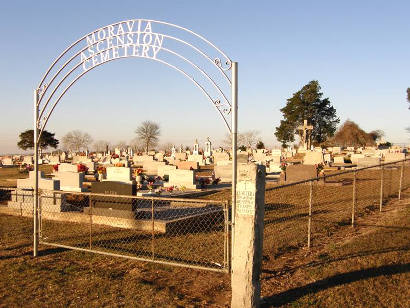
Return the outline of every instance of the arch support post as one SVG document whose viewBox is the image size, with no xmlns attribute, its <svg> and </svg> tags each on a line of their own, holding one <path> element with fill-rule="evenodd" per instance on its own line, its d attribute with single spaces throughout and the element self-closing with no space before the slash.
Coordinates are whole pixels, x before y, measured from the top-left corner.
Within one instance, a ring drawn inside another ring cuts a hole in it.
<svg viewBox="0 0 410 308">
<path fill-rule="evenodd" d="M 33 206 L 33 255 L 35 258 L 38 254 L 39 232 L 38 206 L 39 205 L 38 192 L 38 161 L 39 157 L 38 156 L 39 152 L 38 135 L 39 134 L 38 123 L 39 110 L 38 106 L 39 92 L 37 88 L 34 92 L 34 141 L 33 139 L 34 145 L 34 168 L 35 176 L 34 183 Z"/>
<path fill-rule="evenodd" d="M 232 114 L 231 112 L 232 120 L 231 132 L 232 146 L 232 196 L 231 219 L 232 224 L 231 231 L 231 265 L 234 258 L 234 244 L 235 224 L 236 202 L 236 197 L 237 175 L 237 135 L 238 129 L 237 127 L 238 117 L 237 113 L 238 109 L 238 62 L 232 62 L 232 76 L 231 81 L 232 85 L 231 87 L 232 91 L 231 96 Z"/>
</svg>

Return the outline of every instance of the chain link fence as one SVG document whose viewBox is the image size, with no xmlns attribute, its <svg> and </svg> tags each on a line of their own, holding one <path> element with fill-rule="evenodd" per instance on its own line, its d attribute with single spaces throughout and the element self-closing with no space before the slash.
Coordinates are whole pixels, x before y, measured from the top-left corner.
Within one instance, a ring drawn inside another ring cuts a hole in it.
<svg viewBox="0 0 410 308">
<path fill-rule="evenodd" d="M 229 227 L 228 202 L 208 200 L 168 198 L 146 196 L 142 197 L 88 193 L 41 190 L 39 196 L 39 222 L 40 244 L 86 251 L 108 255 L 125 257 L 145 261 L 226 272 L 229 270 Z M 6 230 L 11 241 L 13 237 L 11 233 L 22 232 L 32 246 L 33 235 L 33 202 L 34 198 L 32 189 L 0 189 L 1 212 L 20 217 L 19 226 L 13 226 L 16 230 Z M 0 215 L 3 220 L 8 216 Z M 1 224 L 2 229 L 8 224 Z"/>
<path fill-rule="evenodd" d="M 308 248 L 325 237 L 331 236 L 344 226 L 355 225 L 357 218 L 382 210 L 387 201 L 393 198 L 405 199 L 410 197 L 409 191 L 410 185 L 410 158 L 403 161 L 388 163 L 370 167 L 338 172 L 314 179 L 268 188 L 265 195 L 264 242 L 264 264 L 271 263 L 276 259 L 287 253 L 293 252 L 302 248 Z"/>
</svg>

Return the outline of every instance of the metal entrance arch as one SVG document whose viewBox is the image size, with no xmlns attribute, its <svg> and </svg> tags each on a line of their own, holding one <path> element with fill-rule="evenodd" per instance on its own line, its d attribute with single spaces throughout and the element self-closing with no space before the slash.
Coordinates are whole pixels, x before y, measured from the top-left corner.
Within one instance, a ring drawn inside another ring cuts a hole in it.
<svg viewBox="0 0 410 308">
<path fill-rule="evenodd" d="M 34 244 L 33 254 L 37 257 L 39 238 L 39 201 L 38 178 L 39 141 L 51 115 L 62 98 L 71 87 L 84 75 L 95 68 L 114 60 L 133 57 L 149 59 L 166 65 L 180 72 L 192 82 L 210 101 L 220 115 L 231 135 L 232 143 L 232 235 L 233 235 L 236 201 L 237 155 L 237 123 L 238 67 L 237 62 L 233 62 L 224 52 L 202 36 L 186 28 L 166 22 L 147 19 L 132 19 L 108 25 L 97 29 L 83 36 L 72 44 L 60 54 L 47 70 L 34 92 L 34 168 L 35 172 L 34 203 Z M 231 243 L 233 245 L 233 237 Z"/>
</svg>

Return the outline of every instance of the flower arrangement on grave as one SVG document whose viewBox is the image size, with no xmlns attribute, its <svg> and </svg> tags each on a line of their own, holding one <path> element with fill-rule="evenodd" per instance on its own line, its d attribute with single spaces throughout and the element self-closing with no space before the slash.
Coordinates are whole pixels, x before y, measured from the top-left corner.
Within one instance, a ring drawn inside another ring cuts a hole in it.
<svg viewBox="0 0 410 308">
<path fill-rule="evenodd" d="M 221 180 L 221 178 L 216 178 L 212 181 L 212 185 L 218 185 Z"/>
<path fill-rule="evenodd" d="M 88 171 L 88 167 L 84 166 L 86 165 L 81 164 L 77 164 L 77 171 L 80 172 L 86 172 Z"/>
<path fill-rule="evenodd" d="M 119 155 L 118 154 L 114 154 L 110 157 L 114 159 L 119 158 Z"/>
<path fill-rule="evenodd" d="M 135 170 L 135 177 L 137 184 L 140 184 L 142 188 L 142 185 L 141 185 L 143 181 L 144 177 L 143 173 L 143 169 L 139 168 Z"/>
<path fill-rule="evenodd" d="M 139 168 L 135 170 L 135 175 L 138 176 L 142 176 L 143 174 L 143 169 Z"/>
<path fill-rule="evenodd" d="M 100 174 L 102 174 L 106 173 L 106 168 L 104 166 L 100 166 L 97 168 L 97 172 Z"/>
<path fill-rule="evenodd" d="M 183 192 L 186 191 L 187 187 L 186 189 L 186 186 L 181 186 L 180 185 L 179 190 Z"/>
<path fill-rule="evenodd" d="M 31 171 L 30 169 L 30 165 L 24 164 L 25 165 L 21 165 L 19 169 L 19 173 L 29 173 L 27 172 Z"/>
<path fill-rule="evenodd" d="M 281 168 L 283 172 L 285 172 L 287 167 L 287 163 L 286 162 L 282 162 L 281 165 L 281 167 L 279 168 Z"/>
<path fill-rule="evenodd" d="M 317 170 L 318 174 L 323 172 L 324 166 L 324 164 L 322 163 L 320 163 L 316 165 Z"/>
<path fill-rule="evenodd" d="M 56 173 L 58 170 L 59 165 L 58 164 L 54 164 L 56 165 L 53 165 L 53 169 Z"/>
<path fill-rule="evenodd" d="M 170 193 L 172 193 L 174 191 L 175 187 L 173 186 L 168 186 L 170 187 L 166 187 L 166 191 Z"/>
<path fill-rule="evenodd" d="M 121 163 L 119 162 L 115 164 L 115 167 L 124 167 L 125 166 L 124 163 Z"/>
<path fill-rule="evenodd" d="M 154 187 L 154 182 L 150 181 L 149 183 L 148 181 L 147 188 L 148 190 L 152 191 Z"/>
</svg>

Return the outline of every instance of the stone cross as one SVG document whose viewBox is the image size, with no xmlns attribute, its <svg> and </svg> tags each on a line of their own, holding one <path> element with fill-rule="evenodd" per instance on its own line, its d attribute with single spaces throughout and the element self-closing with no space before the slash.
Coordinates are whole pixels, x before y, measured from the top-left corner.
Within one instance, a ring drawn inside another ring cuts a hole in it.
<svg viewBox="0 0 410 308">
<path fill-rule="evenodd" d="M 204 155 L 207 157 L 213 156 L 212 155 L 212 145 L 209 137 L 208 136 L 207 141 L 205 144 L 205 151 Z"/>
<path fill-rule="evenodd" d="M 297 129 L 299 131 L 303 131 L 302 133 L 301 140 L 301 144 L 302 144 L 304 149 L 306 150 L 310 148 L 310 138 L 308 138 L 309 132 L 313 130 L 313 126 L 311 125 L 307 125 L 307 120 L 304 120 L 304 122 L 303 126 L 298 126 Z"/>
<path fill-rule="evenodd" d="M 174 145 L 173 144 L 171 151 L 171 157 L 174 158 L 175 158 L 176 154 L 175 156 L 176 153 L 176 150 Z"/>
<path fill-rule="evenodd" d="M 199 153 L 199 145 L 197 139 L 196 139 L 193 150 L 193 155 L 198 155 Z"/>
</svg>

